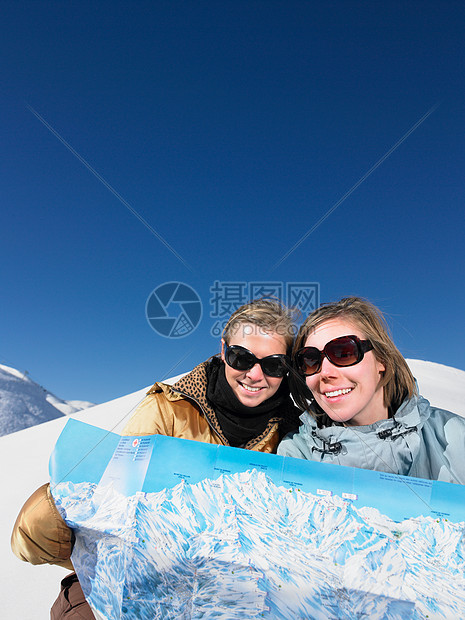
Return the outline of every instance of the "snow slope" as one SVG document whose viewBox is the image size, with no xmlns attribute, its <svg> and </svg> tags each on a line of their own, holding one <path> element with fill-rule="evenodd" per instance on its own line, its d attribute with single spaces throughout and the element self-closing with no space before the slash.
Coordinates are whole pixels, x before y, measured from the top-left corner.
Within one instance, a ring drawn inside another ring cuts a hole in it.
<svg viewBox="0 0 465 620">
<path fill-rule="evenodd" d="M 69 415 L 94 405 L 86 401 L 67 401 L 60 399 L 32 380 L 25 374 L 13 368 L 0 364 L 0 436 L 5 435 L 61 417 L 65 415 Z"/>
<path fill-rule="evenodd" d="M 59 582 L 67 573 L 61 568 L 50 566 L 32 566 L 17 559 L 10 550 L 9 539 L 16 516 L 27 497 L 39 486 L 48 480 L 48 459 L 57 438 L 67 420 L 64 415 L 41 424 L 0 437 L 0 465 L 5 486 L 0 514 L 1 533 L 0 544 L 0 582 L 2 589 L 2 620 L 40 620 L 49 618 L 49 610 L 59 591 Z M 420 392 L 435 405 L 451 410 L 465 417 L 465 372 L 435 363 L 416 360 L 408 360 L 420 386 Z M 146 387 L 134 393 L 75 414 L 72 417 L 114 432 L 121 432 L 132 411 L 143 398 L 146 392 Z M 168 382 L 174 382 L 177 377 Z"/>
<path fill-rule="evenodd" d="M 441 364 L 420 360 L 413 360 L 407 359 L 408 364 L 418 383 L 420 394 L 429 400 L 432 405 L 454 412 L 465 417 L 465 371 L 450 367 Z"/>
</svg>

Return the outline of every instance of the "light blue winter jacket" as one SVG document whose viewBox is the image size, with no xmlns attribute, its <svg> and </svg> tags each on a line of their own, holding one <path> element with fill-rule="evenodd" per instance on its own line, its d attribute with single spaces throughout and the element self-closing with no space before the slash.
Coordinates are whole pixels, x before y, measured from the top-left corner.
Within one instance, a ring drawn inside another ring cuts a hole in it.
<svg viewBox="0 0 465 620">
<path fill-rule="evenodd" d="M 279 445 L 277 453 L 280 455 L 417 477 L 426 479 L 465 484 L 465 419 L 448 411 L 432 407 L 426 398 L 414 396 L 402 404 L 393 418 L 381 421 L 365 426 L 334 426 L 318 429 L 315 419 L 305 411 L 300 418 L 303 424 L 298 431 L 288 434 Z"/>
</svg>

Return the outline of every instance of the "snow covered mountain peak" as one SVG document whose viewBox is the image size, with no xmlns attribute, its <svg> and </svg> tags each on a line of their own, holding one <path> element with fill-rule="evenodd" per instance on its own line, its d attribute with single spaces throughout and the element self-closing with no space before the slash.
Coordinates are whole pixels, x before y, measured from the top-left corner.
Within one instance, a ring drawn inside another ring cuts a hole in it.
<svg viewBox="0 0 465 620">
<path fill-rule="evenodd" d="M 0 364 L 0 436 L 9 434 L 66 415 L 70 415 L 93 405 L 94 404 L 86 401 L 67 401 L 59 398 L 32 380 L 27 374 L 9 366 Z"/>
</svg>

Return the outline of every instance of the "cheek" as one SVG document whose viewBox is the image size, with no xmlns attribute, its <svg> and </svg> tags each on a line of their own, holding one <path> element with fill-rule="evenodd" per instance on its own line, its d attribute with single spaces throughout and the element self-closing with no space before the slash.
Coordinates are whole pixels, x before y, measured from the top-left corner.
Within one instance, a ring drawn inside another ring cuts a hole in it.
<svg viewBox="0 0 465 620">
<path fill-rule="evenodd" d="M 315 378 L 316 375 L 311 375 L 313 376 L 306 377 L 306 384 L 308 388 L 312 391 L 313 391 L 316 385 L 316 381 L 317 381 Z"/>
<path fill-rule="evenodd" d="M 381 379 L 382 375 L 385 371 L 385 367 L 382 363 L 377 361 L 376 358 L 371 358 L 371 359 L 367 356 L 366 360 L 359 364 L 361 372 L 361 376 L 371 379 L 376 386 Z"/>
<path fill-rule="evenodd" d="M 266 377 L 266 379 L 270 388 L 275 390 L 276 391 L 278 390 L 282 382 L 282 378 L 270 377 Z"/>
<path fill-rule="evenodd" d="M 238 371 L 236 371 L 229 366 L 225 364 L 225 377 L 230 387 L 234 387 L 235 380 L 236 376 L 240 374 Z"/>
</svg>

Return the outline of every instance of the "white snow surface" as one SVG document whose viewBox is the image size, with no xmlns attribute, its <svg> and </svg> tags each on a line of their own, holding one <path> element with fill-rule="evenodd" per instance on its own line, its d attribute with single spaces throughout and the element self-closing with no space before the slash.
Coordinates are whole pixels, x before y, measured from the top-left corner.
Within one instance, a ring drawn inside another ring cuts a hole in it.
<svg viewBox="0 0 465 620">
<path fill-rule="evenodd" d="M 68 401 L 59 398 L 35 382 L 24 373 L 8 366 L 0 365 L 0 436 L 5 435 L 58 418 L 64 415 L 70 415 L 94 405 L 92 402 L 76 400 Z"/>
<path fill-rule="evenodd" d="M 407 362 L 413 374 L 417 380 L 420 394 L 429 400 L 432 405 L 439 408 L 445 409 L 465 417 L 465 371 L 440 364 L 427 361 L 406 359 Z"/>
<path fill-rule="evenodd" d="M 67 570 L 54 566 L 33 566 L 17 559 L 10 550 L 10 535 L 16 517 L 22 505 L 33 491 L 49 479 L 48 460 L 57 439 L 68 418 L 62 414 L 49 421 L 0 437 L 0 463 L 5 489 L 0 516 L 1 531 L 0 548 L 0 582 L 2 589 L 2 620 L 45 620 L 49 618 L 49 611 L 59 591 L 60 580 L 67 574 Z M 419 384 L 420 393 L 434 405 L 452 411 L 465 417 L 465 372 L 460 370 L 431 362 L 416 360 L 407 360 Z M 126 396 L 90 408 L 72 415 L 71 417 L 117 433 L 121 432 L 134 409 L 144 397 L 147 387 Z M 12 377 L 16 371 L 22 378 L 22 373 L 10 368 Z M 175 377 L 166 383 L 173 383 L 179 377 Z"/>
</svg>

